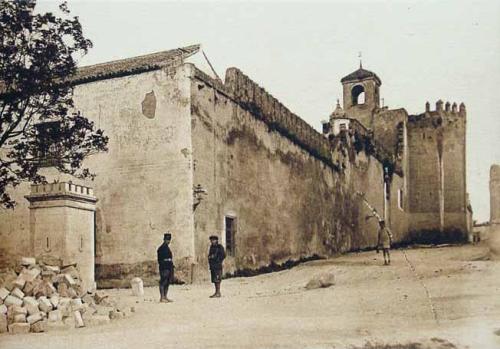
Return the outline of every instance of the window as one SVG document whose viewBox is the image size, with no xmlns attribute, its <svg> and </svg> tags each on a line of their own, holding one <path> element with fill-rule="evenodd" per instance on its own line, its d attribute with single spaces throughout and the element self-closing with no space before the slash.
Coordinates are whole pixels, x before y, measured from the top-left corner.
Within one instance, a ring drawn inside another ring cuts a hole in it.
<svg viewBox="0 0 500 349">
<path fill-rule="evenodd" d="M 344 131 L 347 130 L 347 124 L 345 123 L 340 123 L 339 126 L 340 131 Z"/>
<path fill-rule="evenodd" d="M 236 224 L 236 218 L 234 217 L 230 217 L 226 216 L 225 219 L 225 235 L 226 249 L 227 255 L 232 256 L 236 255 L 235 254 L 235 246 Z"/>
<path fill-rule="evenodd" d="M 404 202 L 403 199 L 404 201 L 404 196 L 403 189 L 399 189 L 398 192 L 398 206 L 402 211 L 403 209 Z"/>
<path fill-rule="evenodd" d="M 323 122 L 322 127 L 323 125 L 323 132 L 324 134 L 328 134 L 330 132 L 331 128 L 331 126 L 329 122 Z"/>
<path fill-rule="evenodd" d="M 352 105 L 364 104 L 365 102 L 365 90 L 363 86 L 361 85 L 358 85 L 354 86 L 351 92 L 352 98 Z"/>
<path fill-rule="evenodd" d="M 48 121 L 50 122 L 45 122 L 35 125 L 37 131 L 38 149 L 37 159 L 40 163 L 40 166 L 47 167 L 54 166 L 58 163 L 59 156 L 60 126 L 61 126 L 59 121 Z"/>
</svg>

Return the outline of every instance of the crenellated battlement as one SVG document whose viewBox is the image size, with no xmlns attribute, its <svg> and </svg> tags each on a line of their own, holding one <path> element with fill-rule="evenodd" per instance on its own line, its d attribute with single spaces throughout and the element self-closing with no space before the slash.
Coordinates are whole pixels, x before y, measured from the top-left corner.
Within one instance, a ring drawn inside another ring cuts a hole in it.
<svg viewBox="0 0 500 349">
<path fill-rule="evenodd" d="M 414 126 L 421 127 L 426 127 L 431 126 L 438 127 L 446 124 L 446 121 L 454 121 L 466 118 L 466 108 L 464 103 L 460 103 L 458 106 L 456 102 L 450 103 L 448 100 L 446 103 L 441 100 L 437 100 L 435 104 L 435 109 L 431 110 L 429 101 L 425 103 L 425 112 L 421 114 L 413 115 L 409 115 L 408 119 L 409 123 Z"/>
<path fill-rule="evenodd" d="M 441 113 L 453 115 L 464 116 L 466 115 L 466 108 L 464 103 L 462 102 L 457 108 L 457 103 L 453 101 L 452 105 L 448 100 L 445 104 L 442 100 L 438 100 L 435 104 L 435 109 L 433 110 L 430 109 L 430 103 L 427 101 L 425 105 L 425 113 Z"/>
<path fill-rule="evenodd" d="M 285 106 L 263 88 L 249 78 L 237 68 L 229 68 L 226 72 L 224 88 L 230 91 L 232 97 L 241 106 L 266 123 L 272 129 L 276 130 L 299 145 L 304 148 L 314 156 L 319 158 L 329 164 L 331 164 L 330 147 L 329 141 L 300 117 L 293 113 Z"/>
</svg>

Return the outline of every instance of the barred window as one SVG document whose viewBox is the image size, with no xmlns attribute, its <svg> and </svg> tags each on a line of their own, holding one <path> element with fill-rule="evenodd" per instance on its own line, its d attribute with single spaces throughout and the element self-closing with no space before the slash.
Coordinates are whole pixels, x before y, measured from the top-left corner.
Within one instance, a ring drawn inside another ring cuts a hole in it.
<svg viewBox="0 0 500 349">
<path fill-rule="evenodd" d="M 38 145 L 38 150 L 37 159 L 39 162 L 41 167 L 47 167 L 56 166 L 59 160 L 60 156 L 60 147 L 59 147 L 61 136 L 60 134 L 61 130 L 61 126 L 60 121 L 48 121 L 35 125 L 37 131 Z"/>
</svg>

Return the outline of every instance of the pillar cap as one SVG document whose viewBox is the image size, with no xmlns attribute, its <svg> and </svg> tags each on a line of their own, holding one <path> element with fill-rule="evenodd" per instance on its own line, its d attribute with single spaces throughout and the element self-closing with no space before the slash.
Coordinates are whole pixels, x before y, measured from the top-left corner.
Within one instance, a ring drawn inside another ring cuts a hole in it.
<svg viewBox="0 0 500 349">
<path fill-rule="evenodd" d="M 88 202 L 93 203 L 97 202 L 97 199 L 94 195 L 93 189 L 90 187 L 75 184 L 70 181 L 68 182 L 59 182 L 39 184 L 32 184 L 30 194 L 24 197 L 30 202 L 42 201 L 49 200 L 70 200 Z"/>
</svg>

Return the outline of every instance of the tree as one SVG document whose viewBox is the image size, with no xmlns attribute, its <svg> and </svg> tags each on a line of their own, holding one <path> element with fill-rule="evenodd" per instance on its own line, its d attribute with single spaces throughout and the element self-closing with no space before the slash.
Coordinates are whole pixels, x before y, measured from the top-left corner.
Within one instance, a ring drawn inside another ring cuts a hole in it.
<svg viewBox="0 0 500 349">
<path fill-rule="evenodd" d="M 74 109 L 72 80 L 76 72 L 76 60 L 86 54 L 92 46 L 92 42 L 84 37 L 78 17 L 71 17 L 65 1 L 59 7 L 61 13 L 59 18 L 51 13 L 36 14 L 35 10 L 36 0 L 1 0 L 0 5 L 0 207 L 13 208 L 15 203 L 6 191 L 27 180 L 36 183 L 44 182 L 45 178 L 39 174 L 40 168 L 48 165 L 55 166 L 59 171 L 81 178 L 95 178 L 88 168 L 82 168 L 84 158 L 101 151 L 106 151 L 108 139 L 100 129 L 95 129 L 94 124 Z"/>
</svg>

